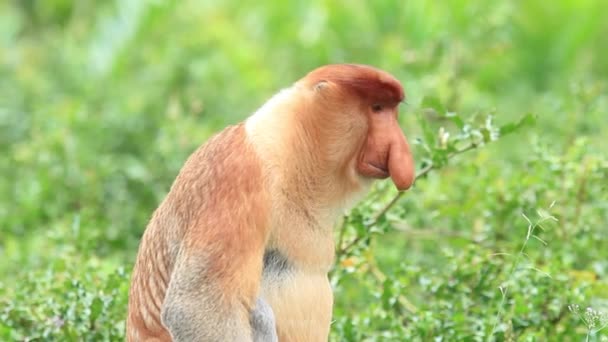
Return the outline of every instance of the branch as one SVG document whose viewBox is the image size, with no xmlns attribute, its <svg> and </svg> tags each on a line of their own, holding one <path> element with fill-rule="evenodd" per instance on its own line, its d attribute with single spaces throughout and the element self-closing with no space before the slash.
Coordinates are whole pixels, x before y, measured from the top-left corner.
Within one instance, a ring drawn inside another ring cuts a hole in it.
<svg viewBox="0 0 608 342">
<path fill-rule="evenodd" d="M 399 191 L 374 217 L 374 219 L 369 223 L 364 225 L 368 228 L 375 226 L 379 221 L 399 200 L 406 192 L 404 191 Z M 359 235 L 349 242 L 346 246 L 342 247 L 342 241 L 347 220 L 345 219 L 340 229 L 340 238 L 338 244 L 338 249 L 337 254 L 342 255 L 359 242 L 360 242 L 363 236 Z M 479 144 L 473 142 L 465 147 L 450 154 L 447 158 L 448 160 L 458 155 L 479 147 Z M 420 170 L 416 176 L 416 183 L 421 178 L 423 178 L 431 171 L 438 168 L 437 166 L 431 163 Z"/>
</svg>

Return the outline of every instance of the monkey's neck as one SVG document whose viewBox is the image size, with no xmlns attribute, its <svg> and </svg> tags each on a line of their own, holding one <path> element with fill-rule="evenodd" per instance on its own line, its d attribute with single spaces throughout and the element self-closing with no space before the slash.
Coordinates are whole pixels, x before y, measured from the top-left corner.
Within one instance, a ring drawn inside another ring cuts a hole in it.
<svg viewBox="0 0 608 342">
<path fill-rule="evenodd" d="M 299 95 L 297 89 L 289 88 L 278 93 L 245 122 L 248 139 L 266 165 L 266 171 L 271 193 L 286 198 L 285 204 L 293 206 L 293 212 L 298 212 L 321 225 L 327 225 L 327 221 L 333 221 L 358 198 L 358 194 L 365 190 L 354 173 L 354 165 L 339 165 L 330 158 L 334 149 L 335 133 L 329 128 L 333 125 L 327 121 L 327 117 L 315 112 L 316 108 L 308 102 L 306 96 Z"/>
<path fill-rule="evenodd" d="M 342 198 L 351 197 L 353 179 L 347 185 L 343 176 L 345 165 L 338 165 L 331 157 L 335 142 L 334 132 L 328 128 L 332 125 L 322 113 L 315 113 L 316 109 L 304 95 L 297 94 L 300 90 L 290 87 L 280 92 L 272 98 L 246 121 L 245 125 L 248 137 L 263 161 L 267 164 L 267 171 L 274 184 L 280 184 L 280 192 L 289 194 L 305 205 L 322 208 L 342 206 Z"/>
<path fill-rule="evenodd" d="M 272 226 L 267 248 L 280 250 L 298 269 L 322 273 L 327 272 L 333 263 L 334 251 L 333 227 L 337 219 L 349 205 L 353 204 L 355 199 L 354 192 L 363 188 L 359 185 L 354 188 L 345 182 L 345 169 L 340 170 L 338 166 L 330 160 L 331 144 L 335 139 L 326 128 L 332 123 L 320 121 L 314 115 L 315 108 L 295 93 L 294 89 L 287 89 L 278 94 L 246 121 L 245 126 L 248 141 L 252 144 L 264 167 L 266 185 L 272 201 Z M 347 165 L 343 167 L 354 170 L 354 165 Z"/>
</svg>

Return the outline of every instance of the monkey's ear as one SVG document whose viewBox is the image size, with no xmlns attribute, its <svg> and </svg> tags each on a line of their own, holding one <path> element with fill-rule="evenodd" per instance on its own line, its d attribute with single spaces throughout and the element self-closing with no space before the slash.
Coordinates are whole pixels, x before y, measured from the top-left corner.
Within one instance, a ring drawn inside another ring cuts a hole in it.
<svg viewBox="0 0 608 342">
<path fill-rule="evenodd" d="M 320 80 L 322 81 L 318 81 L 315 85 L 314 83 L 313 89 L 317 92 L 321 92 L 324 89 L 329 86 L 328 81 L 324 80 Z"/>
</svg>

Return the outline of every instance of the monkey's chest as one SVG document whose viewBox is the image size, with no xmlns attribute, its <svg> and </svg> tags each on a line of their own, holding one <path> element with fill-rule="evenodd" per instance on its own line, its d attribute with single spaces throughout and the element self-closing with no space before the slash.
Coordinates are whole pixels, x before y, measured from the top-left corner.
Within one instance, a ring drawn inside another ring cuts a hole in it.
<svg viewBox="0 0 608 342">
<path fill-rule="evenodd" d="M 279 340 L 300 341 L 326 341 L 328 336 L 331 317 L 333 297 L 327 274 L 322 268 L 314 270 L 300 267 L 278 250 L 267 250 L 264 255 L 264 264 L 261 291 L 262 298 L 268 302 L 274 313 Z"/>
</svg>

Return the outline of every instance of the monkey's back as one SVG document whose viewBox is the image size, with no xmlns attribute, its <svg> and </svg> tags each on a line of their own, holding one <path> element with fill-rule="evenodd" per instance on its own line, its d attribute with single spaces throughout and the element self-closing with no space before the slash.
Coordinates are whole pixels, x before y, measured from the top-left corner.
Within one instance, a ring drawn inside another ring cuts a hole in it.
<svg viewBox="0 0 608 342">
<path fill-rule="evenodd" d="M 253 306 L 255 294 L 258 290 L 262 265 L 261 256 L 253 256 L 265 242 L 267 226 L 268 208 L 260 204 L 268 203 L 260 161 L 247 140 L 243 125 L 239 124 L 225 129 L 211 138 L 194 152 L 184 164 L 166 197 L 154 213 L 142 237 L 134 269 L 129 296 L 129 310 L 127 322 L 127 337 L 129 341 L 152 339 L 171 341 L 170 336 L 160 319 L 167 289 L 172 279 L 174 268 L 180 254 L 187 250 L 197 264 L 191 282 L 222 290 L 226 298 L 245 298 L 245 307 Z M 222 276 L 226 274 L 234 274 L 239 276 Z"/>
</svg>

